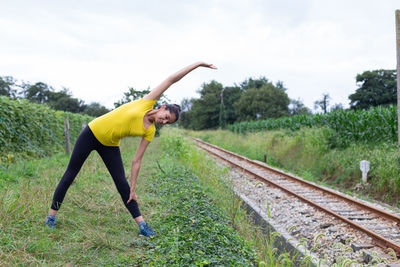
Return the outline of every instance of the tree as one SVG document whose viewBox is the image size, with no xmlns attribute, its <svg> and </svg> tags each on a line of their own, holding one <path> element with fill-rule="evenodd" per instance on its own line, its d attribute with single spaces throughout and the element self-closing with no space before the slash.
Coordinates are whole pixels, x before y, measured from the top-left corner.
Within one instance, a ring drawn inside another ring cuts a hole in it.
<svg viewBox="0 0 400 267">
<path fill-rule="evenodd" d="M 234 107 L 234 103 L 240 98 L 242 91 L 239 86 L 224 87 L 219 83 L 215 81 L 211 81 L 209 84 L 204 83 L 198 93 L 200 93 L 200 99 L 183 99 L 181 103 L 182 111 L 179 124 L 185 128 L 195 129 L 197 130 L 210 128 L 223 127 L 227 124 L 233 123 L 236 121 L 237 117 Z"/>
<path fill-rule="evenodd" d="M 199 91 L 200 95 L 199 99 L 191 99 L 192 107 L 188 115 L 192 119 L 189 123 L 189 128 L 196 130 L 211 128 L 215 128 L 219 126 L 219 122 L 221 103 L 221 93 L 223 88 L 222 84 L 212 80 L 209 84 L 204 83 Z"/>
<path fill-rule="evenodd" d="M 0 77 L 0 95 L 4 95 L 12 98 L 16 98 L 16 95 L 17 91 L 15 88 L 15 80 L 10 76 L 2 76 L 4 77 Z"/>
<path fill-rule="evenodd" d="M 227 124 L 231 124 L 235 122 L 237 120 L 238 116 L 235 110 L 234 105 L 240 98 L 243 92 L 240 87 L 236 86 L 232 86 L 228 87 L 224 87 L 223 90 L 223 104 L 222 106 L 223 110 L 221 116 L 223 119 L 222 123 L 222 127 L 223 127 Z"/>
<path fill-rule="evenodd" d="M 323 94 L 322 99 L 314 102 L 314 107 L 316 110 L 321 109 L 325 115 L 327 113 L 329 104 L 330 97 L 329 94 Z"/>
<path fill-rule="evenodd" d="M 295 99 L 291 99 L 290 101 L 289 110 L 289 115 L 293 116 L 296 115 L 305 115 L 312 114 L 311 110 L 307 107 L 304 104 L 300 99 L 296 100 Z"/>
<path fill-rule="evenodd" d="M 181 104 L 182 110 L 181 119 L 179 123 L 182 127 L 198 130 L 221 127 L 222 128 L 227 124 L 231 124 L 239 120 L 252 119 L 283 116 L 288 114 L 289 99 L 286 93 L 283 82 L 278 81 L 275 87 L 267 78 L 262 77 L 258 79 L 250 78 L 237 85 L 226 87 L 215 81 L 204 83 L 197 93 L 201 94 L 199 99 L 184 99 Z"/>
<path fill-rule="evenodd" d="M 77 113 L 83 112 L 86 106 L 84 103 L 84 101 L 76 98 L 73 98 L 71 93 L 68 88 L 64 88 L 60 91 L 55 91 L 54 88 L 42 82 L 38 82 L 32 85 L 28 83 L 22 85 L 23 90 L 22 93 L 24 97 L 30 101 L 41 104 L 47 104 L 53 109 Z"/>
<path fill-rule="evenodd" d="M 284 88 L 279 88 L 275 86 L 271 83 L 268 83 L 259 88 L 251 88 L 243 92 L 239 100 L 234 104 L 235 110 L 238 115 L 238 120 L 242 121 L 245 120 L 251 120 L 260 119 L 275 118 L 288 115 L 289 111 L 288 106 L 290 102 L 289 98 L 286 93 Z"/>
<path fill-rule="evenodd" d="M 397 104 L 397 93 L 396 74 L 396 70 L 390 70 L 378 69 L 380 70 L 366 71 L 361 74 L 357 74 L 356 79 L 356 83 L 359 88 L 357 89 L 355 93 L 349 96 L 350 101 L 350 107 L 353 109 L 368 109 L 369 107 L 376 106 L 393 104 Z"/>
<path fill-rule="evenodd" d="M 262 76 L 261 77 L 257 79 L 249 78 L 241 83 L 240 84 L 240 88 L 244 91 L 248 90 L 249 89 L 254 88 L 258 89 L 265 85 L 270 83 L 268 79 L 266 77 Z M 277 87 L 281 85 L 283 89 L 283 83 L 279 81 L 278 80 Z"/>
<path fill-rule="evenodd" d="M 192 111 L 191 113 L 192 105 L 192 101 L 193 99 L 184 98 L 181 102 L 180 107 L 181 105 L 181 112 L 179 122 L 178 120 L 179 125 L 185 128 L 194 128 L 190 126 L 192 122 L 192 116 L 190 115 L 194 113 Z"/>
<path fill-rule="evenodd" d="M 110 111 L 105 107 L 100 104 L 100 103 L 97 102 L 93 102 L 88 105 L 87 104 L 83 112 L 84 113 L 91 116 L 96 117 L 98 117 Z"/>
<path fill-rule="evenodd" d="M 48 95 L 47 100 L 47 104 L 54 109 L 59 110 L 71 112 L 75 113 L 79 113 L 84 111 L 86 107 L 83 100 L 77 99 L 78 98 L 73 98 L 71 93 L 67 88 L 63 88 L 62 90 L 58 92 L 50 91 L 46 94 Z"/>
<path fill-rule="evenodd" d="M 114 103 L 115 108 L 116 108 L 126 103 L 142 98 L 149 93 L 150 93 L 150 88 L 143 90 L 136 90 L 132 87 L 130 87 L 128 91 L 124 93 L 124 95 L 122 99 Z M 154 108 L 157 108 L 163 105 L 169 104 L 169 100 L 165 95 L 161 95 L 161 96 L 157 101 L 154 106 Z"/>
<path fill-rule="evenodd" d="M 64 88 L 60 91 L 55 91 L 54 88 L 43 82 L 38 82 L 34 84 L 27 83 L 17 84 L 17 81 L 12 77 L 7 76 L 3 77 L 0 77 L 0 95 L 5 95 L 13 98 L 17 98 L 17 88 L 23 89 L 18 93 L 23 98 L 36 103 L 49 105 L 53 109 L 78 113 L 85 113 L 92 116 L 99 116 L 109 111 L 108 109 L 98 103 L 94 102 L 89 105 L 85 105 L 84 101 L 77 98 L 73 98 L 72 94 L 68 88 Z"/>
<path fill-rule="evenodd" d="M 337 103 L 333 105 L 330 109 L 330 111 L 335 111 L 344 110 L 344 107 L 341 103 Z"/>
<path fill-rule="evenodd" d="M 49 97 L 49 93 L 54 90 L 53 88 L 42 82 L 38 82 L 32 85 L 28 83 L 29 84 L 23 84 L 22 86 L 23 90 L 22 93 L 24 98 L 32 102 L 34 102 L 42 104 L 47 102 Z"/>
</svg>

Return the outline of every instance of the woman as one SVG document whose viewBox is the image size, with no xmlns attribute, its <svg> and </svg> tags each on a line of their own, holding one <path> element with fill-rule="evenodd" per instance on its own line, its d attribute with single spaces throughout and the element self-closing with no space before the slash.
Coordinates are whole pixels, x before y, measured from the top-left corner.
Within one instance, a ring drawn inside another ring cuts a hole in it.
<svg viewBox="0 0 400 267">
<path fill-rule="evenodd" d="M 125 104 L 110 112 L 90 122 L 88 126 L 82 131 L 77 140 L 68 165 L 67 169 L 57 187 L 54 193 L 52 204 L 49 214 L 45 222 L 50 228 L 54 228 L 56 223 L 56 215 L 62 203 L 66 193 L 82 166 L 84 162 L 92 150 L 96 150 L 101 157 L 112 177 L 125 205 L 138 225 L 141 233 L 145 236 L 156 236 L 154 232 L 145 222 L 139 211 L 137 197 L 135 191 L 136 183 L 143 155 L 148 145 L 154 137 L 155 129 L 154 123 L 161 124 L 170 124 L 175 122 L 179 119 L 180 107 L 177 105 L 165 105 L 155 110 L 153 106 L 160 96 L 173 84 L 177 82 L 188 73 L 199 67 L 204 67 L 216 69 L 215 65 L 199 62 L 188 66 L 170 76 L 148 94 L 141 99 Z M 120 139 L 127 136 L 142 136 L 141 140 L 132 162 L 131 175 L 131 187 L 127 182 L 119 148 Z"/>
</svg>

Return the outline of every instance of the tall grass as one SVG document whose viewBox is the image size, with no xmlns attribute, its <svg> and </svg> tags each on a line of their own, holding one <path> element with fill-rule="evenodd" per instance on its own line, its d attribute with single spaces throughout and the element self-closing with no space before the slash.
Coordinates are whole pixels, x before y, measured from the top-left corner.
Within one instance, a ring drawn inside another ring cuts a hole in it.
<svg viewBox="0 0 400 267">
<path fill-rule="evenodd" d="M 303 127 L 313 128 L 314 127 L 327 127 L 333 130 L 329 140 L 332 147 L 345 147 L 355 142 L 360 143 L 396 142 L 397 138 L 397 106 L 390 106 L 388 107 L 374 107 L 367 110 L 356 110 L 358 111 L 349 110 L 333 111 L 327 114 L 301 115 L 259 121 L 241 122 L 226 126 L 228 129 L 236 133 L 242 133 L 271 130 L 284 129 L 296 131 Z"/>
</svg>

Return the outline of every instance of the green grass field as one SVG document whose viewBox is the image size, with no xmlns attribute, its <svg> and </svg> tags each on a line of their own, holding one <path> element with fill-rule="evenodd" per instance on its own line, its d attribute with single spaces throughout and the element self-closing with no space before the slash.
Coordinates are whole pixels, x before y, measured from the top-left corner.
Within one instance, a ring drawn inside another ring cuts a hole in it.
<svg viewBox="0 0 400 267">
<path fill-rule="evenodd" d="M 33 161 L 19 162 L 11 166 L 6 176 L 1 178 L 0 217 L 0 255 L 1 265 L 46 265 L 50 266 L 71 264 L 76 265 L 102 265 L 132 262 L 140 262 L 145 253 L 145 247 L 131 247 L 132 240 L 138 240 L 138 230 L 129 214 L 125 209 L 113 182 L 100 158 L 96 153 L 92 153 L 68 192 L 63 205 L 57 218 L 57 229 L 53 231 L 43 225 L 54 190 L 67 165 L 69 157 L 62 155 L 53 156 L 50 160 L 42 159 Z M 156 199 L 149 198 L 145 191 L 151 173 L 155 167 L 150 159 L 156 155 L 157 145 L 151 145 L 145 158 L 138 187 L 138 194 L 142 200 L 141 209 L 143 213 L 150 221 Z M 136 140 L 130 139 L 125 141 L 121 149 L 125 166 L 130 166 L 129 162 L 136 148 Z"/>
<path fill-rule="evenodd" d="M 196 172 L 181 164 L 169 145 L 160 146 L 160 138 L 156 138 L 149 147 L 144 157 L 137 186 L 137 192 L 142 215 L 159 235 L 154 239 L 147 239 L 139 236 L 138 228 L 123 204 L 110 176 L 97 153 L 93 152 L 85 163 L 80 173 L 69 190 L 57 218 L 57 225 L 55 231 L 45 227 L 44 223 L 54 190 L 67 165 L 69 157 L 59 154 L 51 158 L 17 162 L 11 165 L 7 173 L 2 170 L 0 184 L 0 266 L 38 266 L 132 266 L 155 265 L 155 266 L 220 264 L 225 265 L 250 265 L 262 258 L 263 246 L 258 246 L 258 256 L 254 253 L 253 244 L 250 233 L 255 229 L 247 229 L 247 233 L 241 238 L 234 229 L 245 229 L 249 222 L 243 221 L 242 226 L 235 223 L 228 210 L 220 209 L 221 205 L 217 205 L 218 193 L 205 186 L 206 182 L 197 177 Z M 123 140 L 121 147 L 122 155 L 127 174 L 139 139 L 129 138 Z M 225 171 L 214 170 L 213 178 Z"/>
</svg>

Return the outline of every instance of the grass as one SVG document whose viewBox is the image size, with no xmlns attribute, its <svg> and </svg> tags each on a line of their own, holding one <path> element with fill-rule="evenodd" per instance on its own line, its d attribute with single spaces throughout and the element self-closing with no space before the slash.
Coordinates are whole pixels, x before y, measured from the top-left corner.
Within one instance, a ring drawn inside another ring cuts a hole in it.
<svg viewBox="0 0 400 267">
<path fill-rule="evenodd" d="M 57 225 L 55 231 L 43 226 L 48 211 L 53 192 L 69 160 L 67 156 L 59 154 L 51 158 L 17 162 L 10 165 L 8 172 L 0 172 L 0 266 L 32 265 L 51 266 L 95 266 L 196 265 L 200 266 L 208 264 L 239 265 L 243 266 L 262 259 L 254 254 L 253 247 L 257 249 L 259 256 L 266 245 L 264 238 L 260 238 L 256 241 L 251 241 L 260 232 L 249 222 L 245 223 L 246 216 L 238 209 L 239 202 L 224 200 L 225 209 L 213 204 L 220 203 L 221 192 L 212 188 L 212 184 L 208 184 L 207 176 L 216 183 L 227 171 L 220 168 L 209 169 L 210 165 L 203 165 L 199 163 L 196 169 L 177 161 L 179 154 L 186 149 L 183 142 L 180 151 L 164 143 L 161 148 L 157 137 L 149 147 L 143 159 L 137 189 L 141 211 L 146 220 L 159 235 L 154 239 L 148 239 L 138 236 L 139 232 L 133 220 L 123 204 L 113 182 L 99 156 L 95 153 L 91 154 L 67 194 L 63 205 L 57 217 Z M 124 139 L 121 146 L 122 155 L 127 174 L 138 143 L 138 139 Z M 191 158 L 192 163 L 203 158 Z"/>
<path fill-rule="evenodd" d="M 138 230 L 129 214 L 125 209 L 113 182 L 100 158 L 96 153 L 92 153 L 68 192 L 61 210 L 57 219 L 57 228 L 54 232 L 42 225 L 47 214 L 54 190 L 68 162 L 68 157 L 64 155 L 58 155 L 46 160 L 45 159 L 21 162 L 11 165 L 6 175 L 1 174 L 0 193 L 0 253 L 0 265 L 46 265 L 57 266 L 69 264 L 78 265 L 115 265 L 119 264 L 128 265 L 142 260 L 146 248 L 140 247 L 133 248 L 129 246 L 133 239 L 138 239 Z M 148 201 L 145 192 L 147 179 L 140 179 L 138 186 L 138 194 L 142 199 L 141 211 L 151 219 L 152 201 Z M 155 153 L 158 145 L 149 146 L 149 149 L 143 164 L 141 176 L 146 178 L 154 167 L 151 158 Z M 136 148 L 136 141 L 127 140 L 122 147 L 122 152 L 125 166 L 130 166 L 129 162 Z"/>
<path fill-rule="evenodd" d="M 288 171 L 304 178 L 347 191 L 351 191 L 354 186 L 361 182 L 361 172 L 358 165 L 361 160 L 367 160 L 371 162 L 371 169 L 369 173 L 369 183 L 360 190 L 353 192 L 362 196 L 379 200 L 400 207 L 400 169 L 398 161 L 398 149 L 396 143 L 358 144 L 353 143 L 342 149 L 331 149 L 330 144 L 331 130 L 324 128 L 302 128 L 297 131 L 280 130 L 242 134 L 237 134 L 225 130 L 193 132 L 188 130 L 186 133 L 250 158 L 263 161 L 266 154 L 268 164 Z"/>
</svg>

